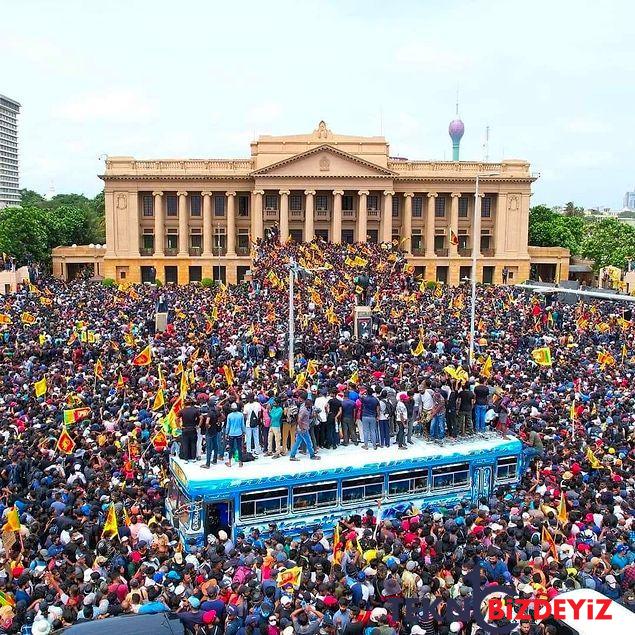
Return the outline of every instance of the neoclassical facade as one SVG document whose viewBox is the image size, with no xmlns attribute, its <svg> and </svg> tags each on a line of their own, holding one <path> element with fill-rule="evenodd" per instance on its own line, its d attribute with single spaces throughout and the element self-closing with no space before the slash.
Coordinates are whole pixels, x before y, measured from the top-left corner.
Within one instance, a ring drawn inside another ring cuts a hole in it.
<svg viewBox="0 0 635 635">
<path fill-rule="evenodd" d="M 157 279 L 182 284 L 208 277 L 233 282 L 241 281 L 250 269 L 250 245 L 275 224 L 279 229 L 280 240 L 308 241 L 317 236 L 338 243 L 398 240 L 412 263 L 425 278 L 455 284 L 470 275 L 472 249 L 478 250 L 478 281 L 500 283 L 505 275 L 511 284 L 529 278 L 530 264 L 538 257 L 527 250 L 528 218 L 533 177 L 528 162 L 511 159 L 496 164 L 467 161 L 416 161 L 389 156 L 389 146 L 384 137 L 363 137 L 335 134 L 322 121 L 311 134 L 284 136 L 262 136 L 252 143 L 249 159 L 207 159 L 141 160 L 119 156 L 108 156 L 104 173 L 107 239 L 103 261 L 103 275 L 120 281 L 143 282 Z M 475 176 L 480 175 L 480 218 L 475 219 Z M 541 264 L 555 263 L 559 256 L 551 254 Z M 558 276 L 566 278 L 559 263 Z"/>
</svg>

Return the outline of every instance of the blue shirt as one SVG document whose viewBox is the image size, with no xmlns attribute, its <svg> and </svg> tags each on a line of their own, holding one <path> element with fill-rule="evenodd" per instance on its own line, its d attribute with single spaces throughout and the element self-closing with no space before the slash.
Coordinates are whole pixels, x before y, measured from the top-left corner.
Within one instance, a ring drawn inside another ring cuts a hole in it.
<svg viewBox="0 0 635 635">
<path fill-rule="evenodd" d="M 237 437 L 241 436 L 245 433 L 246 429 L 244 421 L 244 417 L 242 413 L 237 411 L 232 411 L 229 415 L 227 419 L 227 432 L 228 436 L 233 437 Z"/>
<path fill-rule="evenodd" d="M 365 395 L 360 398 L 362 407 L 361 414 L 362 417 L 377 417 L 377 409 L 379 405 L 379 400 L 375 397 L 371 395 Z"/>
</svg>

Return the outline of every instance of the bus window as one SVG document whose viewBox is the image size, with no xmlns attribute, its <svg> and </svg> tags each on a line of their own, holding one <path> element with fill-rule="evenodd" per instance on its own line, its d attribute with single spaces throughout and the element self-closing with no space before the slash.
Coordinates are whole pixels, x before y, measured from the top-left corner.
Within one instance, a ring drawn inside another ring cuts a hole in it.
<svg viewBox="0 0 635 635">
<path fill-rule="evenodd" d="M 388 496 L 394 496 L 404 494 L 420 492 L 426 492 L 428 489 L 428 470 L 415 470 L 410 472 L 403 472 L 393 473 L 388 475 Z"/>
<path fill-rule="evenodd" d="M 374 476 L 361 478 L 342 480 L 342 503 L 360 501 L 370 499 L 376 499 L 382 496 L 384 480 L 384 476 Z"/>
<path fill-rule="evenodd" d="M 279 488 L 279 489 L 257 492 L 242 493 L 240 497 L 240 515 L 242 519 L 265 517 L 285 513 L 287 512 L 288 504 L 288 488 Z"/>
<path fill-rule="evenodd" d="M 294 511 L 333 506 L 337 503 L 337 482 L 325 482 L 308 485 L 300 485 L 292 488 L 292 507 Z"/>
<path fill-rule="evenodd" d="M 517 470 L 518 458 L 514 456 L 510 457 L 505 457 L 498 459 L 496 467 L 496 473 L 495 477 L 498 482 L 515 480 L 517 475 Z"/>
<path fill-rule="evenodd" d="M 438 490 L 456 489 L 467 486 L 469 477 L 469 464 L 465 463 L 463 464 L 457 464 L 432 468 L 432 490 Z"/>
</svg>

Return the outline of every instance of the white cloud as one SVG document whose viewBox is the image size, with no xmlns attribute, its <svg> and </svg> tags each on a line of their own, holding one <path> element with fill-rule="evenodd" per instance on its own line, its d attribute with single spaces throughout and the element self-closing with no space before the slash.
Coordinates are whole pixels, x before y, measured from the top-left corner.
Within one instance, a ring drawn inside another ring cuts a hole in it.
<svg viewBox="0 0 635 635">
<path fill-rule="evenodd" d="M 79 95 L 55 109 L 54 115 L 77 123 L 103 121 L 121 123 L 131 123 L 141 121 L 145 121 L 156 114 L 156 104 L 148 99 L 143 95 L 131 89 L 111 88 Z"/>
</svg>

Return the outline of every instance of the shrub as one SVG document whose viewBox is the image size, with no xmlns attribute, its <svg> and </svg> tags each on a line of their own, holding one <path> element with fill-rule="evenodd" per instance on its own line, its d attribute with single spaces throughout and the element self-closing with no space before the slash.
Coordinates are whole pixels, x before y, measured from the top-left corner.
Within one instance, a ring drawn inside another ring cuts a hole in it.
<svg viewBox="0 0 635 635">
<path fill-rule="evenodd" d="M 113 287 L 117 284 L 115 280 L 111 278 L 104 278 L 102 281 L 103 286 L 108 287 Z"/>
<path fill-rule="evenodd" d="M 425 285 L 427 289 L 435 289 L 437 285 L 438 284 L 434 281 L 427 281 Z"/>
<path fill-rule="evenodd" d="M 210 288 L 215 286 L 215 284 L 216 284 L 214 280 L 210 278 L 203 278 L 201 281 L 201 285 L 206 288 Z"/>
<path fill-rule="evenodd" d="M 161 287 L 163 286 L 163 282 L 160 279 L 156 278 L 154 282 L 157 287 Z"/>
</svg>

